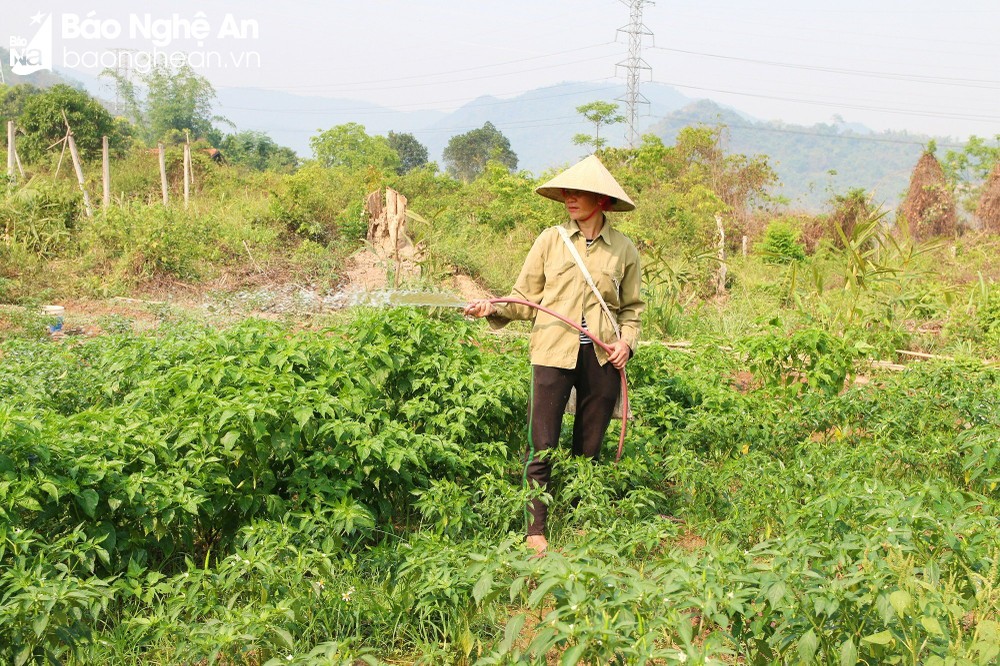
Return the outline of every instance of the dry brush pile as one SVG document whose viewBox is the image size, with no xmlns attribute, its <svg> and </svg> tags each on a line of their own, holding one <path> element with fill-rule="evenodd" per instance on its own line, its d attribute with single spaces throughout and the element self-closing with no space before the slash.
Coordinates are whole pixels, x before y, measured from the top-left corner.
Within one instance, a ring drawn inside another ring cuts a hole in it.
<svg viewBox="0 0 1000 666">
<path fill-rule="evenodd" d="M 931 152 L 925 152 L 918 162 L 911 177 L 907 194 L 899 210 L 900 215 L 906 219 L 914 237 L 921 240 L 934 237 L 954 234 L 958 221 L 954 198 L 948 187 L 946 178 L 940 163 Z"/>
</svg>

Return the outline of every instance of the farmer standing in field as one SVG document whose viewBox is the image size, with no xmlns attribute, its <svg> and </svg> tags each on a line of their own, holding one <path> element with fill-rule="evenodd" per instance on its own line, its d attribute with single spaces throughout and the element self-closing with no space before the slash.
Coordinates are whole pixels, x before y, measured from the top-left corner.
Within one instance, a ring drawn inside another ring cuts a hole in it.
<svg viewBox="0 0 1000 666">
<path fill-rule="evenodd" d="M 635 205 L 596 156 L 590 156 L 536 189 L 537 194 L 564 203 L 570 220 L 541 232 L 531 248 L 509 297 L 536 303 L 580 324 L 593 336 L 612 347 L 610 355 L 584 335 L 549 314 L 525 305 L 476 300 L 464 308 L 467 315 L 486 318 L 495 329 L 515 320 L 533 320 L 529 352 L 533 374 L 528 416 L 529 442 L 525 458 L 525 481 L 545 489 L 550 479 L 551 463 L 541 453 L 558 445 L 563 415 L 573 386 L 578 394 L 571 453 L 597 459 L 620 393 L 620 371 L 630 359 L 638 339 L 643 302 L 640 295 L 641 275 L 638 251 L 630 239 L 614 228 L 605 212 L 634 210 Z M 527 545 L 541 555 L 547 548 L 545 533 L 547 507 L 538 497 L 528 504 Z M 584 274 L 580 262 L 585 266 L 604 301 L 603 305 Z"/>
</svg>

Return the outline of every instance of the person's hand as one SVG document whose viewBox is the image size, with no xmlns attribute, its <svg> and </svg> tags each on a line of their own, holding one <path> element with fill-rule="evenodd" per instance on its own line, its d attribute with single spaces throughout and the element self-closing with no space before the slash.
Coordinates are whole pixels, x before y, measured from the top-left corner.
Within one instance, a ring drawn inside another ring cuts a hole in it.
<svg viewBox="0 0 1000 666">
<path fill-rule="evenodd" d="M 609 354 L 609 361 L 615 368 L 620 370 L 625 367 L 631 355 L 631 349 L 627 343 L 623 340 L 618 340 L 610 345 L 612 350 Z"/>
<path fill-rule="evenodd" d="M 492 302 L 487 299 L 481 299 L 479 300 L 473 301 L 464 308 L 463 312 L 466 316 L 483 317 L 489 316 L 495 312 L 495 308 Z"/>
</svg>

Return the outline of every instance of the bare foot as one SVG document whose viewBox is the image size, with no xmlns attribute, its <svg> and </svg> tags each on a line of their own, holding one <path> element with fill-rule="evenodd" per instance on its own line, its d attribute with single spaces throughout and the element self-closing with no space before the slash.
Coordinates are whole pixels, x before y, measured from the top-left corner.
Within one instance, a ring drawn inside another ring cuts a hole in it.
<svg viewBox="0 0 1000 666">
<path fill-rule="evenodd" d="M 542 535 L 529 535 L 526 539 L 526 545 L 536 553 L 535 557 L 540 557 L 544 555 L 548 545 L 546 538 Z"/>
</svg>

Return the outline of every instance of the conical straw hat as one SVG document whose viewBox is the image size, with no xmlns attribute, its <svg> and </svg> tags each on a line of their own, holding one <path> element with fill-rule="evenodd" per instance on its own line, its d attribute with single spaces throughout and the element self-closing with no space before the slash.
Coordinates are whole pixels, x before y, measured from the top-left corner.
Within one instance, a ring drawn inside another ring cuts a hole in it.
<svg viewBox="0 0 1000 666">
<path fill-rule="evenodd" d="M 581 190 L 609 196 L 616 200 L 608 210 L 622 212 L 635 210 L 635 205 L 611 174 L 595 155 L 591 155 L 537 188 L 536 192 L 544 197 L 564 203 L 563 189 Z"/>
</svg>

